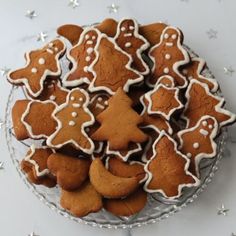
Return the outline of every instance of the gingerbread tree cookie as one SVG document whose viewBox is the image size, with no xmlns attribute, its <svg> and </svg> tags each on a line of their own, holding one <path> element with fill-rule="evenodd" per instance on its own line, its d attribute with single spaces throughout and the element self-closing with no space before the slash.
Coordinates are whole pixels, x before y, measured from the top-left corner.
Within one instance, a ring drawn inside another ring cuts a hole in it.
<svg viewBox="0 0 236 236">
<path fill-rule="evenodd" d="M 105 34 L 101 34 L 98 40 L 98 42 L 94 50 L 98 53 L 96 58 L 89 69 L 94 72 L 95 76 L 93 80 L 89 86 L 89 90 L 92 92 L 96 91 L 103 90 L 111 94 L 115 93 L 120 86 L 128 93 L 130 85 L 141 82 L 143 80 L 143 76 L 139 72 L 135 70 L 130 67 L 132 62 L 131 56 L 121 49 L 115 42 L 112 38 L 108 38 Z"/>
<path fill-rule="evenodd" d="M 195 79 L 203 83 L 207 84 L 211 92 L 215 92 L 217 91 L 219 86 L 216 80 L 211 78 L 208 78 L 202 75 L 202 71 L 204 70 L 206 66 L 206 62 L 203 59 L 196 57 L 192 58 L 191 57 L 191 62 L 183 67 L 182 72 L 188 79 L 189 80 Z"/>
<path fill-rule="evenodd" d="M 76 88 L 70 91 L 70 93 L 68 94 L 66 103 L 61 105 L 56 108 L 53 114 L 54 119 L 58 122 L 57 130 L 47 139 L 47 145 L 54 148 L 60 148 L 67 144 L 72 144 L 76 148 L 86 153 L 91 154 L 94 149 L 94 145 L 92 141 L 85 132 L 86 127 L 91 126 L 94 122 L 94 118 L 93 116 L 87 107 L 88 106 L 89 98 L 87 93 L 85 90 Z"/>
<path fill-rule="evenodd" d="M 119 47 L 126 52 L 131 56 L 133 60 L 132 67 L 133 68 L 137 70 L 142 74 L 144 74 L 144 75 L 149 73 L 149 68 L 145 62 L 142 57 L 142 53 L 149 47 L 149 43 L 148 42 L 143 36 L 139 34 L 138 29 L 139 31 L 139 27 L 137 23 L 134 19 L 124 19 L 119 22 L 119 23 L 117 27 L 117 33 L 115 37 L 115 40 Z"/>
<path fill-rule="evenodd" d="M 149 55 L 152 60 L 154 64 L 152 70 L 152 76 L 148 82 L 149 85 L 153 87 L 158 79 L 160 77 L 164 75 L 169 75 L 173 77 L 178 87 L 182 88 L 187 86 L 187 81 L 184 76 L 180 73 L 180 66 L 187 64 L 190 60 L 187 51 L 183 48 L 182 43 L 182 36 L 180 31 L 176 28 L 169 26 L 164 29 L 161 38 L 160 43 L 152 47 L 149 52 Z"/>
<path fill-rule="evenodd" d="M 63 79 L 63 84 L 66 86 L 70 87 L 74 87 L 79 85 L 83 83 L 87 83 L 88 84 L 93 80 L 94 76 L 94 75 L 90 70 L 89 72 L 89 67 L 96 58 L 97 56 L 94 50 L 95 47 L 98 41 L 98 38 L 100 34 L 100 32 L 96 29 L 86 28 L 83 32 L 80 37 L 80 39 L 78 43 L 70 50 L 67 56 L 70 61 L 72 64 L 72 69 L 67 73 Z"/>
<path fill-rule="evenodd" d="M 190 82 L 190 83 L 186 92 L 187 103 L 185 107 L 185 111 L 184 112 L 183 117 L 187 122 L 187 128 L 195 125 L 201 117 L 205 115 L 209 115 L 215 118 L 221 127 L 231 123 L 235 121 L 236 117 L 235 114 L 232 113 L 222 108 L 225 102 L 224 98 L 211 94 L 208 87 L 205 83 L 202 83 L 194 79 L 193 78 Z"/>
<path fill-rule="evenodd" d="M 128 145 L 130 142 L 139 143 L 146 141 L 147 137 L 138 127 L 139 124 L 142 123 L 142 119 L 132 108 L 132 101 L 125 93 L 120 87 L 112 98 L 108 99 L 108 108 L 101 113 L 97 116 L 97 120 L 101 125 L 96 132 L 92 135 L 92 139 L 99 141 L 107 141 L 111 150 L 119 150 L 128 149 Z"/>
<path fill-rule="evenodd" d="M 175 141 L 163 131 L 162 131 L 159 136 L 156 140 L 153 145 L 153 155 L 146 165 L 145 168 L 148 174 L 148 178 L 143 188 L 148 192 L 152 193 L 157 192 L 161 193 L 165 197 L 171 199 L 177 198 L 181 196 L 182 190 L 185 187 L 191 187 L 199 185 L 199 180 L 191 174 L 188 170 L 189 164 L 190 162 L 187 157 L 177 150 L 177 145 Z"/>
<path fill-rule="evenodd" d="M 190 166 L 189 170 L 198 177 L 200 177 L 199 168 L 200 161 L 204 158 L 211 158 L 216 155 L 217 147 L 216 143 L 214 141 L 218 132 L 218 124 L 215 118 L 210 116 L 203 116 L 194 127 L 179 131 L 177 135 L 180 141 L 179 150 L 184 154 L 190 159 Z"/>
<path fill-rule="evenodd" d="M 55 39 L 57 40 L 52 41 L 45 46 L 41 49 L 29 52 L 25 54 L 26 60 L 26 67 L 13 71 L 9 72 L 8 77 L 9 82 L 15 85 L 25 85 L 28 92 L 31 96 L 36 97 L 40 95 L 43 90 L 43 84 L 47 77 L 48 76 L 59 76 L 61 73 L 61 68 L 59 63 L 59 59 L 64 53 L 66 48 L 64 44 L 60 39 Z"/>
</svg>

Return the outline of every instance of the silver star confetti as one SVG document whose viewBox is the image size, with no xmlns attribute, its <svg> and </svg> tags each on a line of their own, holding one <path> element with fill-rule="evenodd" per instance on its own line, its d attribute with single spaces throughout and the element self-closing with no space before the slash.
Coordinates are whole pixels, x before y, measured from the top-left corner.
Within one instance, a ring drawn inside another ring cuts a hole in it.
<svg viewBox="0 0 236 236">
<path fill-rule="evenodd" d="M 0 69 L 1 76 L 6 76 L 10 70 L 10 68 L 5 67 Z"/>
<path fill-rule="evenodd" d="M 235 71 L 234 70 L 231 66 L 229 67 L 224 67 L 223 69 L 225 74 L 227 75 L 232 76 Z"/>
<path fill-rule="evenodd" d="M 217 31 L 213 29 L 209 29 L 206 33 L 207 33 L 209 39 L 216 39 L 217 37 L 218 31 Z"/>
<path fill-rule="evenodd" d="M 40 236 L 38 235 L 33 232 L 28 235 L 29 236 Z"/>
<path fill-rule="evenodd" d="M 72 7 L 74 9 L 78 7 L 79 5 L 79 4 L 78 0 L 70 0 L 68 6 Z"/>
<path fill-rule="evenodd" d="M 218 207 L 218 211 L 217 214 L 220 215 L 227 216 L 227 215 L 229 211 L 229 209 L 225 208 L 224 204 L 223 203 L 219 209 Z"/>
<path fill-rule="evenodd" d="M 0 170 L 3 170 L 4 168 L 4 163 L 0 161 Z"/>
<path fill-rule="evenodd" d="M 33 18 L 37 17 L 37 15 L 35 11 L 36 10 L 27 10 L 26 15 L 24 15 L 30 19 L 34 19 Z"/>
<path fill-rule="evenodd" d="M 37 37 L 37 41 L 40 41 L 45 42 L 46 38 L 48 37 L 47 33 L 43 32 L 40 32 Z"/>
<path fill-rule="evenodd" d="M 114 3 L 111 4 L 111 5 L 107 7 L 109 11 L 109 13 L 117 13 L 119 9 L 119 6 Z"/>
</svg>

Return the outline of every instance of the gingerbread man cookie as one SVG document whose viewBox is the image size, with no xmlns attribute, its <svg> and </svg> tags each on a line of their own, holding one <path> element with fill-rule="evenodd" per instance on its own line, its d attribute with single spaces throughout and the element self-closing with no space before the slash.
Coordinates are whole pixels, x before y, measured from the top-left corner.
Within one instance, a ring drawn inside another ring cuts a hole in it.
<svg viewBox="0 0 236 236">
<path fill-rule="evenodd" d="M 160 43 L 152 47 L 149 52 L 149 55 L 154 64 L 152 68 L 152 75 L 149 80 L 148 83 L 151 87 L 155 86 L 156 82 L 161 76 L 165 75 L 169 75 L 173 77 L 178 87 L 182 88 L 187 86 L 187 81 L 184 75 L 180 74 L 180 67 L 189 63 L 190 59 L 187 51 L 183 48 L 182 43 L 182 36 L 180 31 L 176 28 L 168 26 L 164 30 L 162 34 Z"/>
<path fill-rule="evenodd" d="M 188 171 L 190 161 L 187 157 L 177 150 L 177 145 L 175 141 L 168 135 L 163 130 L 159 136 L 156 140 L 153 145 L 153 155 L 150 159 L 145 166 L 145 170 L 148 174 L 148 178 L 144 186 L 145 191 L 152 193 L 158 192 L 162 194 L 166 198 L 170 199 L 174 199 L 180 197 L 182 193 L 182 189 L 185 187 L 193 187 L 199 185 L 199 180 Z"/>
<path fill-rule="evenodd" d="M 200 161 L 204 158 L 211 158 L 215 156 L 217 152 L 217 145 L 214 140 L 216 138 L 218 131 L 218 124 L 215 118 L 210 116 L 203 116 L 194 127 L 182 130 L 177 133 L 180 143 L 179 150 L 184 154 L 190 159 L 190 166 L 189 170 L 198 177 L 200 177 L 199 168 Z"/>
<path fill-rule="evenodd" d="M 193 79 L 195 79 L 199 81 L 208 85 L 210 91 L 214 93 L 215 92 L 217 91 L 219 86 L 216 80 L 211 78 L 208 78 L 202 75 L 202 71 L 206 68 L 206 63 L 203 59 L 196 57 L 192 58 L 191 57 L 191 62 L 183 67 L 182 72 L 187 78 L 189 81 Z"/>
<path fill-rule="evenodd" d="M 149 43 L 148 42 L 143 36 L 139 34 L 138 29 L 139 31 L 139 27 L 137 23 L 134 19 L 124 19 L 119 22 L 119 23 L 117 27 L 117 32 L 115 38 L 115 40 L 118 45 L 121 49 L 129 54 L 132 58 L 133 62 L 130 66 L 135 69 L 141 73 L 141 74 L 145 75 L 149 73 L 149 68 L 145 61 L 144 61 L 142 57 L 142 53 L 149 47 Z"/>
<path fill-rule="evenodd" d="M 56 39 L 47 44 L 46 46 L 41 49 L 27 53 L 26 53 L 25 57 L 27 62 L 25 67 L 14 71 L 9 71 L 8 78 L 9 82 L 15 85 L 25 85 L 28 92 L 31 96 L 36 97 L 40 95 L 43 90 L 43 84 L 48 76 L 59 76 L 61 73 L 61 68 L 59 63 L 59 59 L 64 53 L 66 48 L 64 43 L 60 39 Z"/>
<path fill-rule="evenodd" d="M 89 70 L 89 68 L 92 63 L 96 58 L 98 56 L 95 52 L 94 50 L 98 42 L 98 37 L 100 37 L 100 33 L 97 29 L 93 28 L 88 28 L 83 31 L 83 32 L 80 37 L 80 39 L 78 43 L 71 49 L 67 55 L 67 57 L 72 64 L 72 69 L 64 76 L 63 80 L 63 84 L 68 87 L 74 87 L 79 85 L 83 83 L 87 83 L 88 84 L 92 81 L 94 77 L 94 73 Z"/>
<path fill-rule="evenodd" d="M 209 115 L 215 118 L 221 127 L 234 122 L 236 118 L 236 115 L 223 108 L 225 102 L 224 98 L 212 94 L 209 90 L 208 86 L 204 83 L 199 82 L 198 80 L 192 79 L 185 94 L 186 98 L 187 98 L 187 102 L 185 106 L 185 110 L 182 117 L 187 121 L 187 128 L 194 126 L 203 115 Z"/>
<path fill-rule="evenodd" d="M 107 37 L 105 34 L 101 34 L 95 47 L 96 57 L 89 68 L 94 74 L 94 78 L 89 86 L 89 91 L 92 92 L 103 90 L 113 95 L 120 86 L 127 92 L 129 91 L 129 87 L 133 84 L 136 84 L 143 81 L 143 76 L 137 71 L 131 68 L 132 60 L 131 56 L 121 49 L 112 38 Z"/>
<path fill-rule="evenodd" d="M 85 131 L 86 127 L 91 126 L 94 122 L 94 118 L 93 116 L 87 107 L 89 102 L 89 97 L 86 91 L 82 89 L 78 88 L 71 90 L 67 97 L 66 103 L 63 104 L 57 107 L 52 115 L 57 122 L 58 125 L 56 130 L 47 140 L 47 145 L 54 148 L 60 148 L 67 144 L 71 144 L 76 148 L 88 154 L 92 154 L 94 149 L 94 145 L 92 141 L 88 136 Z"/>
</svg>

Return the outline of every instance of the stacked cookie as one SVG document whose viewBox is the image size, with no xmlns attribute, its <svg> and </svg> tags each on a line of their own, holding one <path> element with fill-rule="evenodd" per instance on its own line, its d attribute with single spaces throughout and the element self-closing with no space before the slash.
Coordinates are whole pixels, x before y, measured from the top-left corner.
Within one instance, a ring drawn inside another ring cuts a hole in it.
<svg viewBox="0 0 236 236">
<path fill-rule="evenodd" d="M 119 22 L 109 19 L 93 27 L 84 28 L 74 25 L 64 25 L 57 30 L 60 37 L 48 43 L 42 48 L 26 54 L 26 66 L 8 73 L 8 81 L 14 85 L 22 86 L 27 95 L 26 99 L 16 101 L 11 112 L 15 137 L 19 140 L 30 139 L 43 141 L 40 147 L 31 146 L 21 163 L 22 168 L 31 183 L 52 187 L 59 186 L 61 190 L 61 206 L 77 216 L 81 217 L 104 208 L 117 216 L 129 216 L 137 213 L 143 209 L 147 201 L 147 193 L 158 193 L 167 199 L 175 199 L 180 197 L 185 189 L 199 186 L 201 177 L 200 161 L 205 158 L 213 158 L 217 153 L 217 145 L 215 140 L 220 133 L 222 127 L 233 123 L 236 118 L 234 114 L 224 109 L 224 99 L 216 94 L 219 86 L 216 80 L 205 77 L 202 73 L 206 65 L 202 58 L 192 58 L 183 46 L 183 33 L 177 28 L 160 23 L 140 26 L 132 19 L 124 19 Z M 65 59 L 70 64 L 65 67 Z"/>
</svg>

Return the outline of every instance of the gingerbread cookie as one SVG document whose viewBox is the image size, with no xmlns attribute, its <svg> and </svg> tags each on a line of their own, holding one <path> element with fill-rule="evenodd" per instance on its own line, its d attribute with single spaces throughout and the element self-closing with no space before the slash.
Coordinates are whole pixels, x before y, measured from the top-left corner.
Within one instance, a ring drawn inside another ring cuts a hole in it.
<svg viewBox="0 0 236 236">
<path fill-rule="evenodd" d="M 15 85 L 25 85 L 28 92 L 31 96 L 36 97 L 40 95 L 43 90 L 43 84 L 48 76 L 59 76 L 61 73 L 61 68 L 59 63 L 59 59 L 64 53 L 66 48 L 64 42 L 59 39 L 57 39 L 52 41 L 45 46 L 41 49 L 29 52 L 25 54 L 26 60 L 26 66 L 20 69 L 13 71 L 9 71 L 8 78 L 9 82 Z"/>
<path fill-rule="evenodd" d="M 97 120 L 101 125 L 96 132 L 92 134 L 91 139 L 98 141 L 108 141 L 110 150 L 127 150 L 129 142 L 137 143 L 141 143 L 146 141 L 147 137 L 138 127 L 139 124 L 142 123 L 142 119 L 132 108 L 132 101 L 125 93 L 120 87 L 112 98 L 108 99 L 108 108 L 101 113 L 96 117 Z"/>
<path fill-rule="evenodd" d="M 53 175 L 57 177 L 57 182 L 62 189 L 69 191 L 73 191 L 79 188 L 83 182 L 87 179 L 89 170 L 90 163 L 90 159 L 83 159 L 76 157 L 65 155 L 58 153 L 53 153 L 48 157 L 47 164 L 48 168 Z"/>
<path fill-rule="evenodd" d="M 94 145 L 92 141 L 88 136 L 85 131 L 86 127 L 91 126 L 94 122 L 94 118 L 88 108 L 89 97 L 86 91 L 82 89 L 78 88 L 71 90 L 67 97 L 66 103 L 59 106 L 55 109 L 52 115 L 57 122 L 57 128 L 55 132 L 47 139 L 47 145 L 54 148 L 60 148 L 67 144 L 72 144 L 76 148 L 88 154 L 92 153 L 94 149 Z"/>
<path fill-rule="evenodd" d="M 33 144 L 25 157 L 21 162 L 21 168 L 27 175 L 28 181 L 37 185 L 43 185 L 50 188 L 55 186 L 56 184 L 55 178 L 53 177 L 47 167 L 47 163 L 48 157 L 52 154 L 52 150 L 48 148 L 44 147 L 40 148 L 35 148 L 35 147 Z"/>
<path fill-rule="evenodd" d="M 99 39 L 97 38 L 100 37 L 100 33 L 97 29 L 93 28 L 88 28 L 83 31 L 83 32 L 80 37 L 80 39 L 78 43 L 71 49 L 67 55 L 67 57 L 72 64 L 72 67 L 70 71 L 64 76 L 63 80 L 63 84 L 68 87 L 74 87 L 79 85 L 85 83 L 89 84 L 93 79 L 95 75 L 94 74 L 89 68 L 98 55 L 94 51 Z"/>
<path fill-rule="evenodd" d="M 210 116 L 203 116 L 197 123 L 194 127 L 186 129 L 179 131 L 177 135 L 180 141 L 179 150 L 184 154 L 191 160 L 189 169 L 191 173 L 192 173 L 198 177 L 200 177 L 199 168 L 200 161 L 204 158 L 211 158 L 215 156 L 217 152 L 217 145 L 214 140 L 216 138 L 218 131 L 218 124 L 215 118 Z"/>
<path fill-rule="evenodd" d="M 139 185 L 139 182 L 137 177 L 132 177 L 128 178 L 124 177 L 119 177 L 114 175 L 105 168 L 100 158 L 97 158 L 92 161 L 89 172 L 90 180 L 92 184 L 96 190 L 98 192 L 103 196 L 109 198 L 119 198 L 126 197 L 137 189 Z"/>
<path fill-rule="evenodd" d="M 108 18 L 106 19 L 99 24 L 94 27 L 96 28 L 101 32 L 105 34 L 110 37 L 114 37 L 116 35 L 117 25 L 118 25 L 117 21 L 111 18 Z"/>
<path fill-rule="evenodd" d="M 14 105 L 12 109 L 12 120 L 14 132 L 15 136 L 17 140 L 23 140 L 28 138 L 29 136 L 29 135 L 25 126 L 21 119 L 21 118 L 27 107 L 30 101 L 31 100 L 17 100 Z"/>
<path fill-rule="evenodd" d="M 132 177 L 137 177 L 139 181 L 139 183 L 142 183 L 144 181 L 145 181 L 146 174 L 144 170 L 144 164 L 140 162 L 136 161 L 126 162 L 121 161 L 119 158 L 113 157 L 108 157 L 106 160 L 106 167 L 113 175 L 121 177 L 127 177 L 125 178 Z"/>
<path fill-rule="evenodd" d="M 192 57 L 190 62 L 191 63 L 189 63 L 183 67 L 182 72 L 187 78 L 189 81 L 193 79 L 195 79 L 199 81 L 208 85 L 210 91 L 214 93 L 215 92 L 217 91 L 219 86 L 216 80 L 211 78 L 208 78 L 202 75 L 202 71 L 206 68 L 206 63 L 203 59 L 196 57 L 193 58 Z"/>
<path fill-rule="evenodd" d="M 82 35 L 83 29 L 83 28 L 77 25 L 69 24 L 64 25 L 60 26 L 57 30 L 58 35 L 59 35 L 67 39 L 72 45 L 76 45 L 78 43 L 81 33 Z"/>
<path fill-rule="evenodd" d="M 145 75 L 149 73 L 149 68 L 145 61 L 144 61 L 142 57 L 142 53 L 149 47 L 149 43 L 148 42 L 143 36 L 139 34 L 138 29 L 139 31 L 139 27 L 137 23 L 134 19 L 124 19 L 119 22 L 119 23 L 117 27 L 117 32 L 115 38 L 115 40 L 119 47 L 130 55 L 133 61 L 131 65 L 131 67 L 135 69 L 141 73 L 141 74 Z"/>
<path fill-rule="evenodd" d="M 148 174 L 148 178 L 144 186 L 145 191 L 152 193 L 157 192 L 161 193 L 165 197 L 170 199 L 174 199 L 180 197 L 182 193 L 182 189 L 185 187 L 193 187 L 199 185 L 199 180 L 188 171 L 190 161 L 187 157 L 177 150 L 177 145 L 175 141 L 163 131 L 162 131 L 159 136 L 156 140 L 153 145 L 153 155 L 150 159 L 145 166 L 145 170 Z"/>
<path fill-rule="evenodd" d="M 168 26 L 164 30 L 161 36 L 161 42 L 151 48 L 149 52 L 149 55 L 154 64 L 152 68 L 152 75 L 148 81 L 148 85 L 152 87 L 155 86 L 156 82 L 161 76 L 165 75 L 169 75 L 173 77 L 178 87 L 182 88 L 187 86 L 187 81 L 184 75 L 180 74 L 180 67 L 189 63 L 190 59 L 187 51 L 183 48 L 182 43 L 182 36 L 180 31 L 176 28 Z"/>
<path fill-rule="evenodd" d="M 112 38 L 107 37 L 105 34 L 101 34 L 98 39 L 98 41 L 94 49 L 97 56 L 95 60 L 94 60 L 89 68 L 94 74 L 94 78 L 89 86 L 89 91 L 92 92 L 103 90 L 111 94 L 115 93 L 120 86 L 127 92 L 129 91 L 129 87 L 133 84 L 136 84 L 143 81 L 143 76 L 137 71 L 131 68 L 132 59 L 131 56 L 121 49 Z"/>
<path fill-rule="evenodd" d="M 63 208 L 68 210 L 69 211 L 74 215 L 78 217 L 82 217 L 90 213 L 99 211 L 102 207 L 103 206 L 102 199 L 101 195 L 96 191 L 89 181 L 86 181 L 80 188 L 75 191 L 71 192 L 71 191 L 62 190 L 60 203 Z"/>
<path fill-rule="evenodd" d="M 221 127 L 234 122 L 236 118 L 235 114 L 234 114 L 223 108 L 225 102 L 224 98 L 211 94 L 207 85 L 196 80 L 192 79 L 185 94 L 187 101 L 183 115 L 183 119 L 187 120 L 187 128 L 194 126 L 202 116 L 207 115 L 214 117 L 217 121 Z"/>
<path fill-rule="evenodd" d="M 21 122 L 23 123 L 26 128 L 28 133 L 31 138 L 36 139 L 46 138 L 51 135 L 55 131 L 57 126 L 57 122 L 52 118 L 52 114 L 54 111 L 57 105 L 53 102 L 49 101 L 36 101 L 36 100 L 28 103 L 27 107 L 23 114 L 21 118 Z"/>
<path fill-rule="evenodd" d="M 160 84 L 155 87 L 155 88 L 144 95 L 148 102 L 147 111 L 148 114 L 154 114 L 159 115 L 166 119 L 166 120 L 170 120 L 170 119 L 174 112 L 183 108 L 184 107 L 180 100 L 179 99 L 179 89 L 177 88 L 170 88 L 165 86 L 161 84 Z"/>
<path fill-rule="evenodd" d="M 108 211 L 117 216 L 127 216 L 127 217 L 138 213 L 139 212 L 145 207 L 147 200 L 147 193 L 145 192 L 140 188 L 139 189 L 127 197 L 123 199 L 105 199 L 104 202 L 104 208 Z"/>
</svg>

